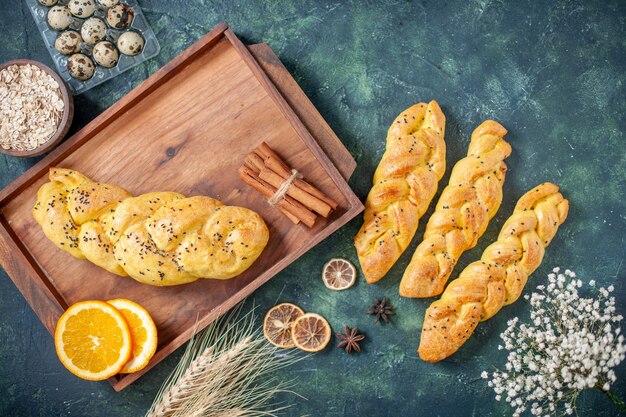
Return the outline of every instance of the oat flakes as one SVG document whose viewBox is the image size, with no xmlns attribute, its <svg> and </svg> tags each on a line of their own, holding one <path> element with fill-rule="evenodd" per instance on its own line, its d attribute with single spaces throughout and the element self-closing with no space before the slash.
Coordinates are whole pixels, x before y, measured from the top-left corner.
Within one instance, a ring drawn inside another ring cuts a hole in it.
<svg viewBox="0 0 626 417">
<path fill-rule="evenodd" d="M 57 130 L 65 107 L 59 85 L 53 77 L 36 66 L 28 64 L 24 65 L 11 65 L 0 72 L 0 145 L 3 149 L 18 150 L 32 150 L 43 144 L 52 137 Z"/>
</svg>

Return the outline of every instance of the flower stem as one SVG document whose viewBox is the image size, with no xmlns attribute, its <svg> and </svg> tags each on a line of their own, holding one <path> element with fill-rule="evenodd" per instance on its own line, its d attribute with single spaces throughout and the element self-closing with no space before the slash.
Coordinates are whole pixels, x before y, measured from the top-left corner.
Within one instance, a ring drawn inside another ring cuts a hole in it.
<svg viewBox="0 0 626 417">
<path fill-rule="evenodd" d="M 597 385 L 596 387 L 601 391 L 612 401 L 615 406 L 619 409 L 620 413 L 626 413 L 626 403 L 620 399 L 614 394 L 609 390 L 609 391 L 602 389 L 602 387 Z"/>
</svg>

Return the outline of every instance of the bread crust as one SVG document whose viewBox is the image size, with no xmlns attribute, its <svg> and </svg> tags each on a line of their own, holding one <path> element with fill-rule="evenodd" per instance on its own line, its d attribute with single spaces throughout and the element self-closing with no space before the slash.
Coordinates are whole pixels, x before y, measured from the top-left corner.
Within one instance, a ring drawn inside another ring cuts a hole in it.
<svg viewBox="0 0 626 417">
<path fill-rule="evenodd" d="M 40 188 L 32 214 L 47 237 L 59 248 L 80 259 L 86 259 L 116 275 L 129 276 L 142 283 L 157 286 L 179 285 L 202 278 L 227 279 L 238 275 L 247 269 L 263 251 L 269 239 L 269 231 L 263 220 L 257 213 L 245 208 L 225 205 L 220 201 L 204 196 L 187 197 L 173 192 L 153 192 L 134 197 L 127 191 L 115 185 L 96 183 L 79 172 L 62 168 L 50 168 L 49 181 Z"/>
<path fill-rule="evenodd" d="M 449 183 L 443 191 L 433 214 L 428 221 L 423 240 L 416 249 L 411 260 L 404 273 L 399 290 L 401 296 L 413 298 L 426 298 L 441 294 L 450 275 L 463 252 L 474 247 L 486 229 L 489 222 L 498 210 L 502 200 L 502 191 L 507 167 L 504 161 L 511 153 L 511 146 L 504 140 L 507 130 L 498 122 L 487 120 L 477 127 L 472 134 L 467 156 L 456 163 L 452 171 Z"/>
<path fill-rule="evenodd" d="M 551 183 L 544 183 L 531 190 L 521 197 L 516 206 L 513 213 L 505 223 L 496 242 L 486 248 L 480 260 L 470 264 L 461 272 L 458 278 L 450 283 L 439 300 L 433 302 L 426 311 L 418 353 L 423 360 L 429 362 L 437 362 L 455 353 L 472 334 L 480 321 L 485 321 L 497 313 L 503 306 L 511 304 L 519 298 L 528 278 L 541 264 L 545 250 L 568 215 L 569 203 L 558 191 L 558 187 Z"/>
<path fill-rule="evenodd" d="M 405 110 L 394 121 L 388 131 L 385 152 L 374 175 L 373 186 L 365 202 L 364 223 L 355 237 L 354 241 L 363 273 L 368 283 L 374 283 L 383 278 L 408 246 L 417 230 L 419 218 L 424 214 L 436 192 L 438 183 L 445 171 L 445 116 L 435 100 L 428 103 L 419 103 Z"/>
</svg>

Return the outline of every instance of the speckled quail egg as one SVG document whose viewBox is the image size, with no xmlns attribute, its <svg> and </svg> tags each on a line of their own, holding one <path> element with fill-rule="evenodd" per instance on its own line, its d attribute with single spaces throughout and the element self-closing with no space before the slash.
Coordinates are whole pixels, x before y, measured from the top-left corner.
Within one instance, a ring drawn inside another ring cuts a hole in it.
<svg viewBox="0 0 626 417">
<path fill-rule="evenodd" d="M 95 10 L 95 5 L 94 0 L 71 0 L 68 2 L 68 6 L 72 14 L 73 15 L 80 18 L 87 18 L 93 15 Z"/>
<path fill-rule="evenodd" d="M 134 12 L 131 7 L 124 3 L 120 3 L 112 7 L 108 10 L 106 19 L 108 24 L 112 27 L 118 29 L 123 29 L 127 27 L 131 24 L 134 17 Z"/>
<path fill-rule="evenodd" d="M 93 75 L 95 71 L 95 66 L 92 60 L 87 56 L 80 53 L 69 56 L 67 63 L 67 68 L 70 75 L 74 78 L 80 80 L 86 80 L 90 79 Z"/>
<path fill-rule="evenodd" d="M 55 42 L 55 49 L 62 54 L 67 55 L 79 52 L 81 48 L 80 46 L 82 42 L 81 35 L 77 32 L 72 30 L 68 30 L 61 33 L 57 38 Z"/>
<path fill-rule="evenodd" d="M 113 43 L 107 41 L 103 41 L 96 44 L 93 49 L 92 55 L 97 64 L 101 66 L 106 68 L 110 68 L 114 67 L 117 63 L 119 59 L 119 54 L 118 50 Z"/>
<path fill-rule="evenodd" d="M 70 11 L 68 7 L 64 6 L 53 6 L 48 12 L 47 18 L 49 26 L 53 29 L 58 30 L 64 30 L 70 25 L 72 16 Z"/>
<path fill-rule="evenodd" d="M 85 43 L 92 45 L 104 39 L 106 35 L 107 29 L 106 24 L 100 19 L 96 17 L 93 17 L 86 20 L 83 24 L 81 28 L 81 35 Z"/>
<path fill-rule="evenodd" d="M 98 0 L 98 3 L 102 6 L 107 8 L 112 7 L 118 4 L 119 2 L 119 0 Z"/>
<path fill-rule="evenodd" d="M 41 5 L 46 6 L 48 7 L 53 6 L 57 4 L 58 0 L 38 0 Z"/>
<path fill-rule="evenodd" d="M 133 56 L 139 54 L 143 50 L 145 41 L 141 35 L 136 32 L 130 31 L 124 33 L 118 38 L 117 43 L 118 48 L 121 53 L 126 55 Z"/>
</svg>

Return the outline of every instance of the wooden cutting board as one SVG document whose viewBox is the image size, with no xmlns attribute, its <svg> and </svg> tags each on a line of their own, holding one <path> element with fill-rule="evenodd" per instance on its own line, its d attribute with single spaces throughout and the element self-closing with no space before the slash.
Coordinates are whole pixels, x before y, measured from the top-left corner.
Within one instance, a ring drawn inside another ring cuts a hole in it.
<svg viewBox="0 0 626 417">
<path fill-rule="evenodd" d="M 110 378 L 115 390 L 123 389 L 189 339 L 195 330 L 202 329 L 312 247 L 358 214 L 363 207 L 346 182 L 355 162 L 266 45 L 252 48 L 259 59 L 258 63 L 225 23 L 221 24 L 47 156 L 0 193 L 0 259 L 5 269 L 49 331 L 53 332 L 58 318 L 70 304 L 87 299 L 129 298 L 145 306 L 155 319 L 159 334 L 159 348 L 148 367 L 137 373 Z M 110 274 L 86 261 L 76 259 L 56 248 L 43 234 L 31 215 L 38 188 L 47 181 L 47 171 L 52 165 L 77 169 L 97 181 L 120 185 L 135 195 L 155 190 L 174 191 L 189 195 L 209 195 L 230 204 L 251 208 L 261 214 L 270 229 L 270 242 L 261 256 L 250 269 L 238 277 L 229 281 L 203 280 L 177 287 L 153 287 Z M 237 172 L 245 155 L 264 140 L 292 166 L 301 171 L 307 179 L 338 202 L 340 207 L 330 218 L 319 220 L 313 228 L 293 224 L 259 195 L 240 181 Z M 319 144 L 334 156 L 331 160 Z"/>
</svg>

